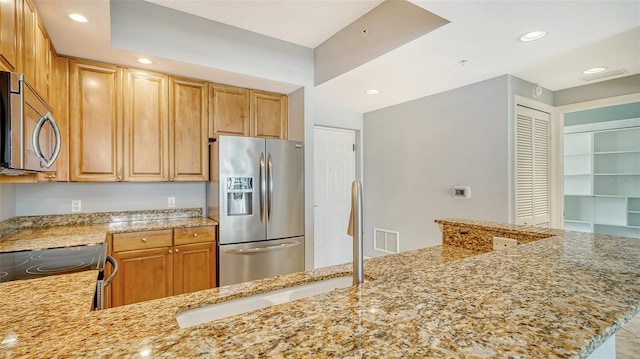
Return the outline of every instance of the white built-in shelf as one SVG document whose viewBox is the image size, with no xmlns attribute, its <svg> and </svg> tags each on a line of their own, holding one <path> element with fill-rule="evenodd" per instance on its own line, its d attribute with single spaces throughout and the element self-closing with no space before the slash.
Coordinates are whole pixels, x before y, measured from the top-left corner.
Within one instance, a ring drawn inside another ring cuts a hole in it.
<svg viewBox="0 0 640 359">
<path fill-rule="evenodd" d="M 628 154 L 626 153 L 632 154 L 636 154 L 640 153 L 640 150 L 626 150 L 624 151 L 614 151 L 598 152 L 594 152 L 594 155 L 600 155 L 619 154 Z"/>
<path fill-rule="evenodd" d="M 640 172 L 619 173 L 614 172 L 610 173 L 594 173 L 595 176 L 640 176 Z"/>
<path fill-rule="evenodd" d="M 566 229 L 640 238 L 640 118 L 591 124 L 565 127 L 564 146 L 564 166 L 565 224 Z"/>
</svg>

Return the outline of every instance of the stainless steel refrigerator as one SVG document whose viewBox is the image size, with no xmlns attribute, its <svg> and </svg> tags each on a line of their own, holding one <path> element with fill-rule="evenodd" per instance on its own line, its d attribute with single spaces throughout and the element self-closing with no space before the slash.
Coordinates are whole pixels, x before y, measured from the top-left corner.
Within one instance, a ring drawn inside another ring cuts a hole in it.
<svg viewBox="0 0 640 359">
<path fill-rule="evenodd" d="M 304 151 L 303 142 L 230 136 L 219 136 L 210 146 L 210 180 L 207 187 L 208 216 L 218 222 L 218 282 L 221 286 L 304 270 Z"/>
</svg>

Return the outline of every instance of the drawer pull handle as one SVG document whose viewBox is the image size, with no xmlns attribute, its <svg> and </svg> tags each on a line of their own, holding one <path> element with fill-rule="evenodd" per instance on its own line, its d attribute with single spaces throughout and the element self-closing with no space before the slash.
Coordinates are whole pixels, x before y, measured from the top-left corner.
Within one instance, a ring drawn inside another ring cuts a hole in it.
<svg viewBox="0 0 640 359">
<path fill-rule="evenodd" d="M 194 238 L 195 237 L 198 237 L 198 233 L 193 233 Z"/>
<path fill-rule="evenodd" d="M 147 239 L 146 238 L 142 238 L 141 241 L 146 243 L 147 241 Z"/>
</svg>

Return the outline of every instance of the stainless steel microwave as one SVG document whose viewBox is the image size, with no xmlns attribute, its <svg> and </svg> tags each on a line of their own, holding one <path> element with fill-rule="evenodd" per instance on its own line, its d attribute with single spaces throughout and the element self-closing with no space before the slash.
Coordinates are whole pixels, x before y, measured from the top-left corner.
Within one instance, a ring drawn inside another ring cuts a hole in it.
<svg viewBox="0 0 640 359">
<path fill-rule="evenodd" d="M 15 175 L 37 172 L 52 172 L 56 170 L 55 161 L 60 151 L 61 141 L 60 131 L 53 117 L 51 108 L 33 88 L 25 82 L 23 75 L 15 73 L 0 71 L 0 174 Z"/>
</svg>

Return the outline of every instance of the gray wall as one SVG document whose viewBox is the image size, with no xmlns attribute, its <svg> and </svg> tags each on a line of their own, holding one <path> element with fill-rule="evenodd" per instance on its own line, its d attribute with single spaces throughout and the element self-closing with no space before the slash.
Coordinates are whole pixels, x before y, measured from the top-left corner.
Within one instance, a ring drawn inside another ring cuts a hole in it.
<svg viewBox="0 0 640 359">
<path fill-rule="evenodd" d="M 560 106 L 584 102 L 606 98 L 626 95 L 640 92 L 640 74 L 621 78 L 599 82 L 587 85 L 556 91 L 554 95 L 554 106 Z"/>
<path fill-rule="evenodd" d="M 16 184 L 15 216 L 58 214 L 71 213 L 71 200 L 82 200 L 82 213 L 138 210 L 167 209 L 168 197 L 175 197 L 175 208 L 205 208 L 205 187 L 204 183 L 191 182 L 189 183 L 52 183 Z"/>
<path fill-rule="evenodd" d="M 441 244 L 441 232 L 433 221 L 437 218 L 460 217 L 507 222 L 509 218 L 509 133 L 511 98 L 509 91 L 509 76 L 506 75 L 442 93 L 364 114 L 364 151 L 365 254 L 372 256 L 381 255 L 373 251 L 372 236 L 373 226 L 400 232 L 400 251 Z M 452 198 L 453 185 L 471 185 L 471 198 L 466 200 Z"/>
<path fill-rule="evenodd" d="M 5 183 L 0 183 L 0 221 L 1 221 L 15 217 L 15 184 Z"/>
</svg>

